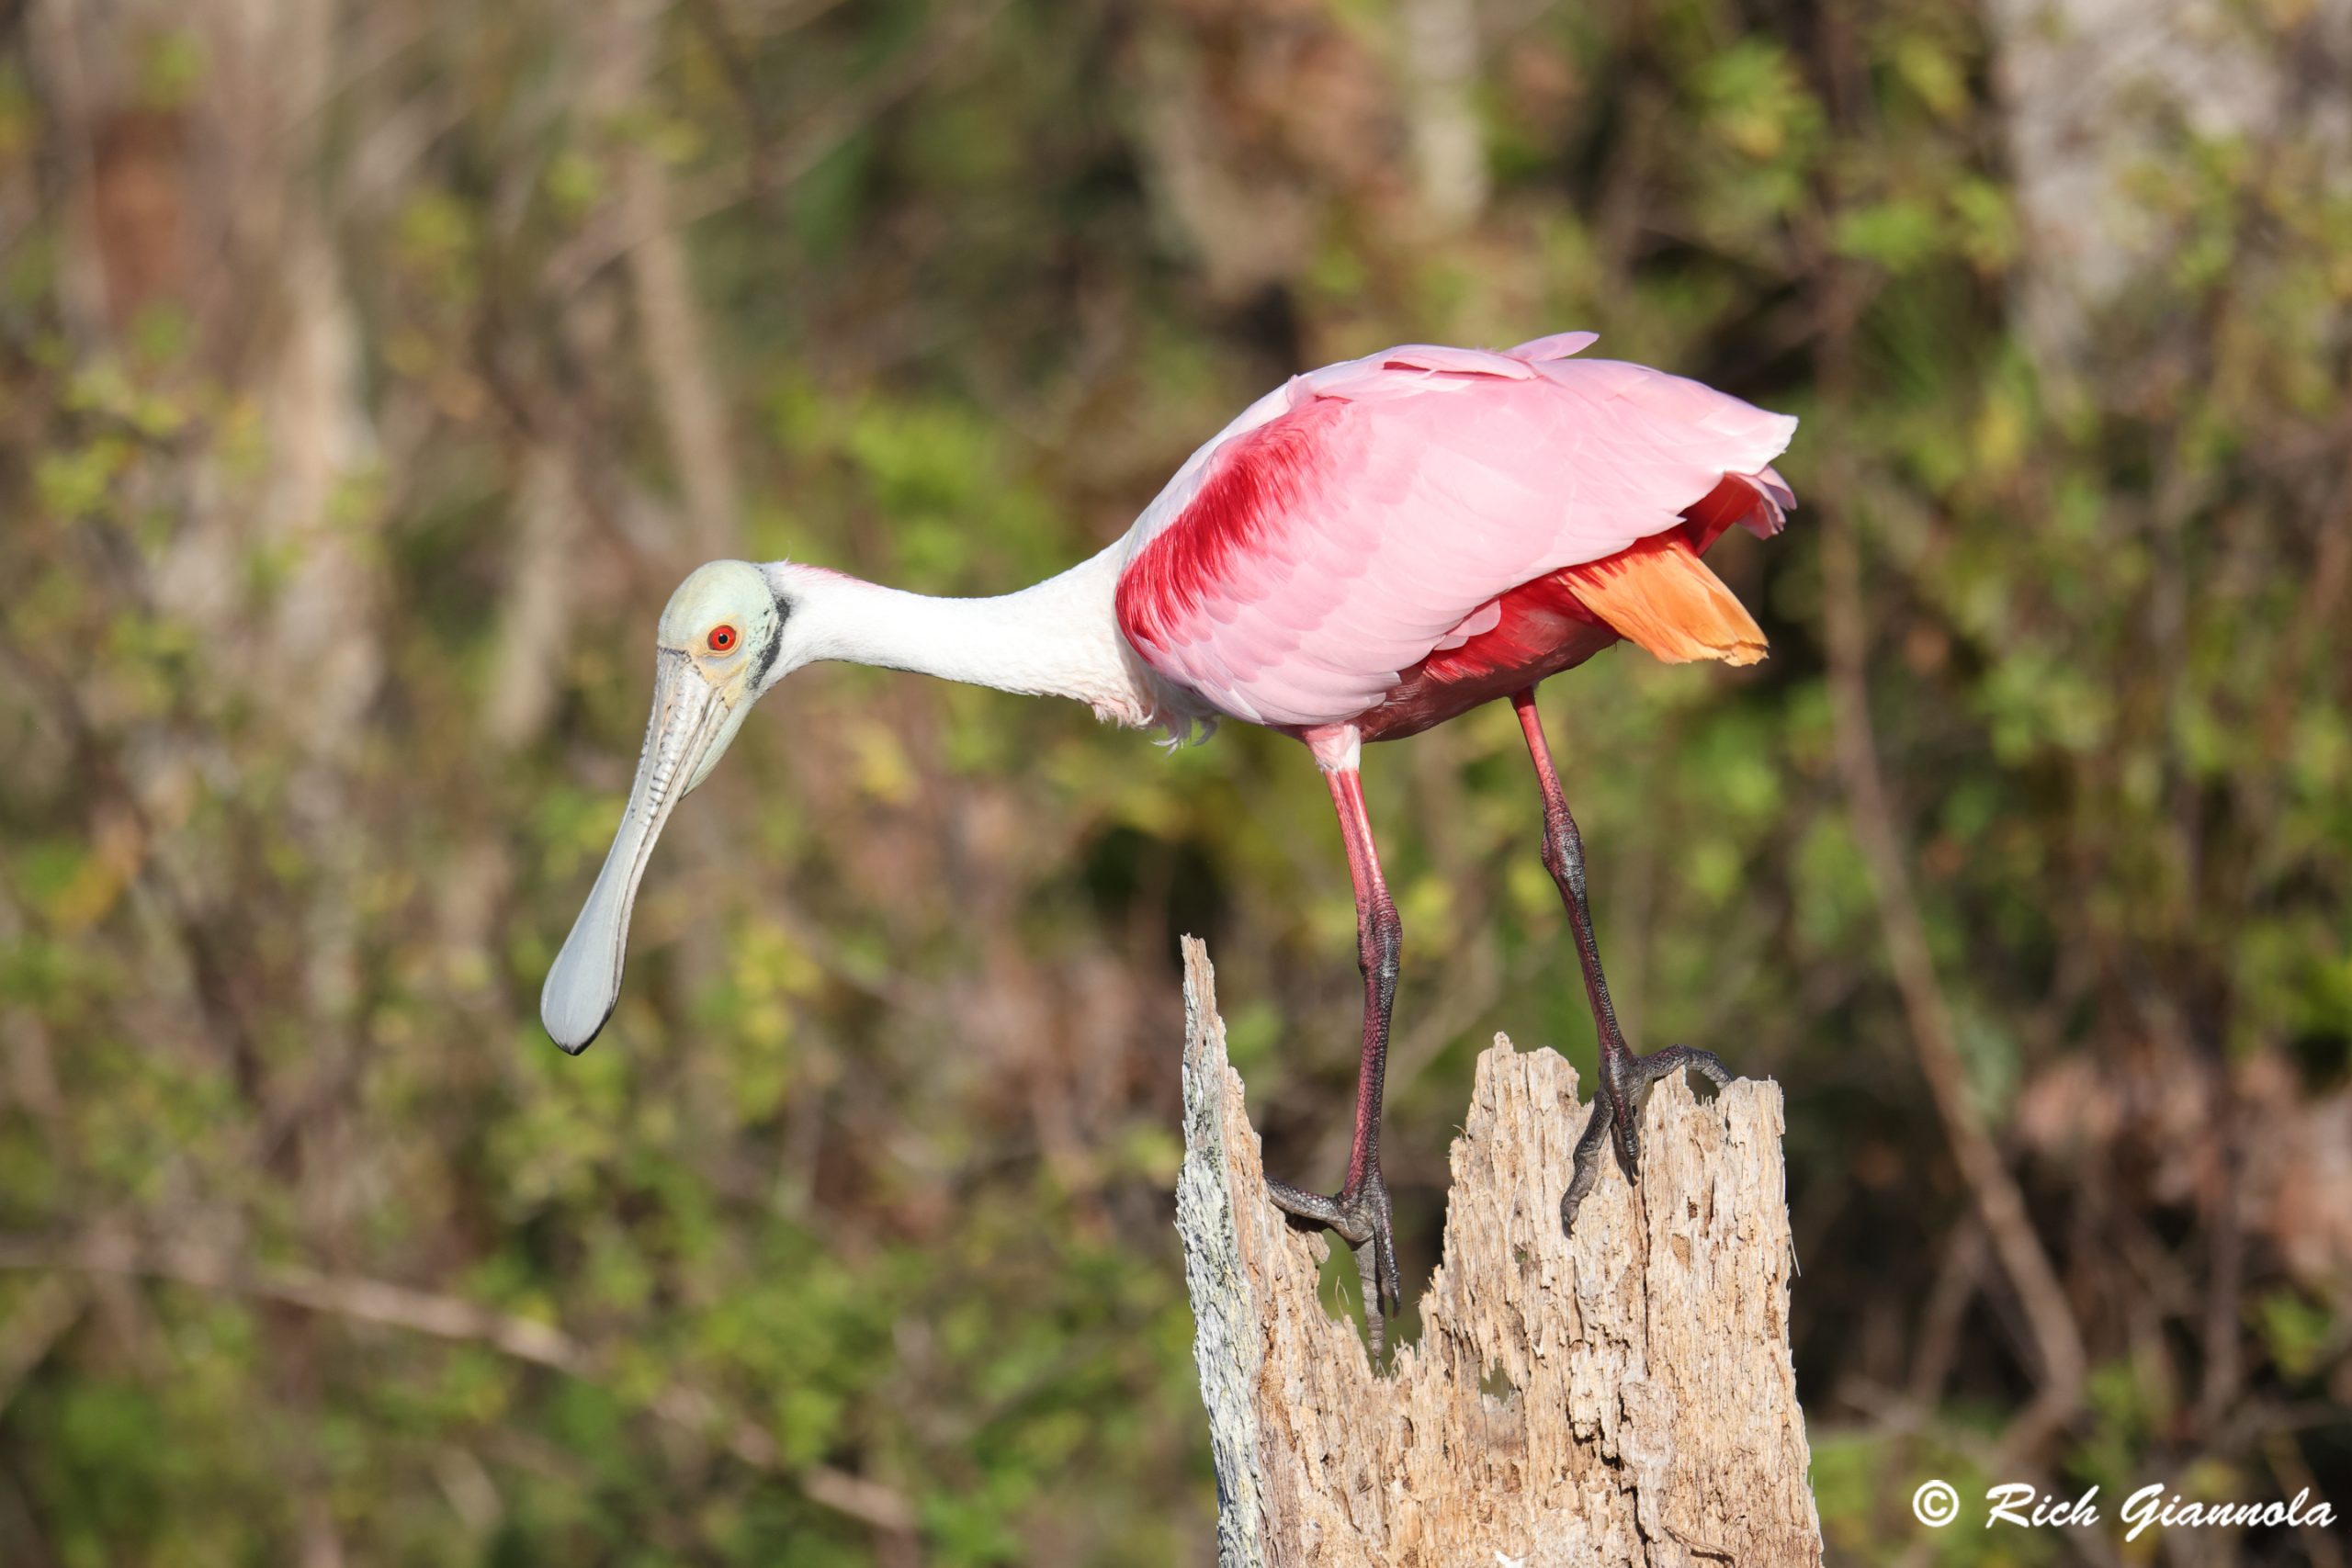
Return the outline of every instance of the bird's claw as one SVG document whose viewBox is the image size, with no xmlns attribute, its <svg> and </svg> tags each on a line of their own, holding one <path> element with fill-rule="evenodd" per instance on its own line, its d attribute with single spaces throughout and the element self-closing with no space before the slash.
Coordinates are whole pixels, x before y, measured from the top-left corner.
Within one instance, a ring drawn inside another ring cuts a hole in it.
<svg viewBox="0 0 2352 1568">
<path fill-rule="evenodd" d="M 1276 1205 L 1296 1220 L 1330 1230 L 1351 1247 L 1365 1303 L 1366 1329 L 1372 1355 L 1376 1359 L 1384 1348 L 1385 1318 L 1402 1314 L 1401 1285 L 1395 1248 L 1390 1201 L 1383 1180 L 1376 1168 L 1360 1187 L 1329 1196 L 1313 1193 L 1268 1178 L 1268 1192 Z"/>
<path fill-rule="evenodd" d="M 1560 1201 L 1563 1234 L 1571 1234 L 1576 1214 L 1598 1179 L 1600 1147 L 1605 1141 L 1613 1145 L 1617 1161 L 1630 1181 L 1638 1180 L 1640 1118 L 1654 1083 L 1679 1067 L 1688 1067 L 1710 1081 L 1718 1090 L 1729 1085 L 1733 1077 L 1715 1054 L 1678 1044 L 1641 1056 L 1623 1049 L 1603 1051 L 1598 1085 L 1589 1118 L 1574 1151 L 1571 1180 Z"/>
</svg>

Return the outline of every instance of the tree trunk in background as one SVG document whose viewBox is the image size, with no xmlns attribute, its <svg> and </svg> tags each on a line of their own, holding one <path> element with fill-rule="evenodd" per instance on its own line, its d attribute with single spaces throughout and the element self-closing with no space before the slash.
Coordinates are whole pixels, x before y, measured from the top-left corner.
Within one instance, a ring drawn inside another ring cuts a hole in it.
<svg viewBox="0 0 2352 1568">
<path fill-rule="evenodd" d="M 1382 51 L 1334 6 L 1301 0 L 1273 15 L 1245 0 L 1207 0 L 1196 5 L 1152 5 L 1139 13 L 1135 44 L 1136 119 L 1147 185 L 1199 269 L 1204 292 L 1222 308 L 1246 305 L 1295 286 L 1322 253 L 1331 226 L 1347 210 L 1373 214 L 1375 228 L 1407 232 L 1459 226 L 1485 202 L 1484 155 L 1469 96 L 1478 49 L 1470 6 L 1462 0 L 1427 0 L 1407 15 L 1392 51 Z"/>
<path fill-rule="evenodd" d="M 79 62 L 138 60 L 141 41 L 185 33 L 201 52 L 201 73 L 187 99 L 170 107 L 141 99 L 153 90 L 122 73 L 88 83 L 96 223 L 85 235 L 105 285 L 107 326 L 119 345 L 144 323 L 172 314 L 183 322 L 199 366 L 257 427 L 260 463 L 196 461 L 184 472 L 189 518 L 153 579 L 158 600 L 206 629 L 209 652 L 316 757 L 339 754 L 363 726 L 383 667 L 359 518 L 337 515 L 374 465 L 378 445 L 362 394 L 357 326 L 322 204 L 318 142 L 331 82 L 335 6 L 214 3 L 198 8 L 140 6 L 77 12 L 64 29 Z"/>
<path fill-rule="evenodd" d="M 65 271 L 83 279 L 66 318 L 93 361 L 163 359 L 190 400 L 224 429 L 252 434 L 155 460 L 141 477 L 143 502 L 176 525 L 145 560 L 139 593 L 198 635 L 198 678 L 217 714 L 249 703 L 254 722 L 207 762 L 204 741 L 158 724 L 121 754 L 130 789 L 149 808 L 183 792 L 190 770 L 213 765 L 308 868 L 289 891 L 300 903 L 277 957 L 311 1021 L 300 1055 L 280 1050 L 253 1018 L 253 977 L 234 976 L 241 915 L 168 831 L 140 849 L 163 865 L 194 984 L 255 1126 L 280 1130 L 259 1140 L 252 1162 L 289 1191 L 304 1244 L 318 1257 L 339 1256 L 358 1190 L 349 1153 L 348 1069 L 361 1049 L 358 897 L 368 850 L 351 832 L 355 768 L 385 675 L 380 577 L 370 551 L 380 511 L 376 431 L 363 394 L 361 333 L 326 212 L 321 161 L 340 7 L 327 0 L 203 0 L 196 6 L 50 6 L 39 35 L 46 73 L 72 86 L 56 98 L 65 175 Z M 322 1461 L 292 1444 L 282 1459 L 298 1494 L 298 1560 L 308 1568 L 339 1568 L 345 1558 Z M 308 1318 L 280 1313 L 270 1325 L 280 1398 L 315 1422 L 322 1408 L 321 1346 Z M 188 62 L 177 85 L 152 62 L 176 57 Z M 257 750 L 283 765 L 244 771 Z"/>
<path fill-rule="evenodd" d="M 1559 1230 L 1559 1203 L 1584 1116 L 1573 1070 L 1554 1052 L 1517 1053 L 1502 1039 L 1479 1059 L 1472 1105 L 1453 1151 L 1443 1261 L 1420 1301 L 1422 1337 L 1375 1374 L 1354 1325 L 1329 1318 L 1318 1297 L 1318 1245 L 1295 1230 L 1266 1196 L 1259 1146 L 1227 1056 L 1204 944 L 1187 938 L 1186 1145 L 1178 1207 L 1220 1495 L 1219 1552 L 1222 1568 L 1424 1564 L 1775 1564 L 1819 1562 L 1822 1544 L 1787 1334 L 1792 1252 L 1780 1152 L 1781 1096 L 1775 1084 L 1742 1080 L 1702 1107 L 1678 1077 L 1661 1084 L 1645 1116 L 1644 1183 L 1637 1193 L 1610 1163 L 1571 1243 Z"/>
<path fill-rule="evenodd" d="M 1490 189 L 1485 139 L 1476 96 L 1479 85 L 1479 30 L 1475 0 L 1408 0 L 1400 14 L 1413 167 L 1421 206 L 1435 230 L 1447 235 L 1474 221 L 1486 204 Z"/>
<path fill-rule="evenodd" d="M 2153 7 L 2130 0 L 1993 0 L 1987 10 L 2005 113 L 2002 118 L 2027 252 L 2017 305 L 2019 325 L 2044 374 L 2066 379 L 2100 366 L 2100 317 L 2138 283 L 2175 286 L 2181 208 L 2165 197 L 2183 183 L 2179 134 L 2277 150 L 2296 140 L 2329 161 L 2339 189 L 2352 149 L 2352 116 L 2340 87 L 2352 65 L 2352 0 L 2324 0 L 2274 9 L 2294 25 L 2274 28 L 2272 12 L 2220 0 L 2180 0 Z"/>
<path fill-rule="evenodd" d="M 514 546 L 492 679 L 486 696 L 482 728 L 495 744 L 516 750 L 538 740 L 554 709 L 573 588 L 568 564 L 577 546 L 579 502 L 571 466 L 558 440 L 532 440 L 521 454 L 514 504 Z"/>
<path fill-rule="evenodd" d="M 214 380 L 232 417 L 248 417 L 258 434 L 259 463 L 194 457 L 175 475 L 180 495 L 156 498 L 190 519 L 172 540 L 151 584 L 160 604 L 204 629 L 209 655 L 319 757 L 339 752 L 361 726 L 383 670 L 357 520 L 336 513 L 376 460 L 376 436 L 361 395 L 358 330 L 321 204 L 317 146 L 331 84 L 334 5 L 211 2 L 199 6 L 44 7 L 34 33 L 44 79 L 53 83 L 65 181 L 68 323 L 93 346 L 134 353 L 141 333 L 177 330 L 188 344 L 187 365 Z M 173 39 L 196 54 L 198 69 L 184 95 L 161 90 L 131 66 Z"/>
<path fill-rule="evenodd" d="M 724 396 L 713 369 L 691 281 L 683 236 L 673 219 L 670 177 L 659 149 L 641 127 L 626 130 L 618 126 L 612 164 L 617 222 L 632 290 L 639 345 L 652 387 L 651 402 L 667 441 L 684 512 L 680 547 L 696 561 L 726 554 L 739 526 L 740 491 L 727 433 Z M 610 118 L 644 107 L 648 74 L 659 36 L 664 0 L 616 0 L 604 17 L 590 83 L 591 109 Z"/>
</svg>

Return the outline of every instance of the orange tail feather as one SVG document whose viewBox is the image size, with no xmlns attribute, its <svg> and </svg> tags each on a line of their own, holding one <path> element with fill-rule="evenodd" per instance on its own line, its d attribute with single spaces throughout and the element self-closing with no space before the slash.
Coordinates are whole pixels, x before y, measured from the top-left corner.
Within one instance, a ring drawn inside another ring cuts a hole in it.
<svg viewBox="0 0 2352 1568">
<path fill-rule="evenodd" d="M 1679 528 L 1641 540 L 1613 556 L 1561 570 L 1557 575 L 1587 607 L 1621 635 L 1666 662 L 1715 660 L 1739 666 L 1761 660 L 1768 649 L 1765 636 L 1740 602 L 1695 553 Z"/>
</svg>

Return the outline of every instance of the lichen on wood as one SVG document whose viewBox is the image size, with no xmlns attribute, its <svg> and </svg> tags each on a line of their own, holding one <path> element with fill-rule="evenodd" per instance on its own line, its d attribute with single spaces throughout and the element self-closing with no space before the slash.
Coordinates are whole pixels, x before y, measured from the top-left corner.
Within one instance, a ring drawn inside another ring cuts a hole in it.
<svg viewBox="0 0 2352 1568">
<path fill-rule="evenodd" d="M 1324 1239 L 1297 1231 L 1265 1195 L 1261 1147 L 1227 1055 L 1205 947 L 1186 942 L 1185 1158 L 1177 1203 L 1218 1483 L 1220 1568 L 1525 1568 L 1818 1563 L 1822 1546 L 1787 1336 L 1792 1251 L 1780 1147 L 1782 1102 L 1776 1084 L 1741 1079 L 1710 1101 L 1696 1101 L 1679 1074 L 1660 1083 L 1645 1113 L 1643 1180 L 1633 1187 L 1612 1165 L 1581 1212 L 1573 1241 L 1560 1231 L 1557 1208 L 1584 1118 L 1574 1069 L 1553 1051 L 1518 1052 L 1501 1036 L 1478 1060 L 1471 1107 L 1454 1145 L 1442 1259 L 1420 1301 L 1421 1337 L 1376 1371 L 1353 1325 L 1330 1317 L 1317 1294 Z"/>
</svg>

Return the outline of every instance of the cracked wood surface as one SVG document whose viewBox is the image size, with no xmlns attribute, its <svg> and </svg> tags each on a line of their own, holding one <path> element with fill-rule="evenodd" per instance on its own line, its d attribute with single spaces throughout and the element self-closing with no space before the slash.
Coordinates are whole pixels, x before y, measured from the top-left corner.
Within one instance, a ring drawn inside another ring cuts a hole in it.
<svg viewBox="0 0 2352 1568">
<path fill-rule="evenodd" d="M 1679 1074 L 1659 1083 L 1644 1115 L 1644 1180 L 1636 1191 L 1611 1160 L 1568 1240 L 1557 1211 L 1585 1115 L 1573 1069 L 1552 1050 L 1519 1053 L 1502 1037 L 1478 1059 L 1472 1101 L 1453 1154 L 1442 1260 L 1420 1299 L 1421 1337 L 1375 1374 L 1354 1325 L 1329 1317 L 1317 1293 L 1325 1239 L 1294 1230 L 1265 1194 L 1260 1146 L 1227 1052 L 1205 946 L 1186 939 L 1185 1144 L 1178 1210 L 1217 1475 L 1220 1568 L 1528 1568 L 1819 1563 L 1822 1547 L 1787 1337 L 1791 1249 L 1781 1155 L 1781 1100 L 1776 1084 L 1747 1080 L 1700 1104 Z"/>
</svg>

